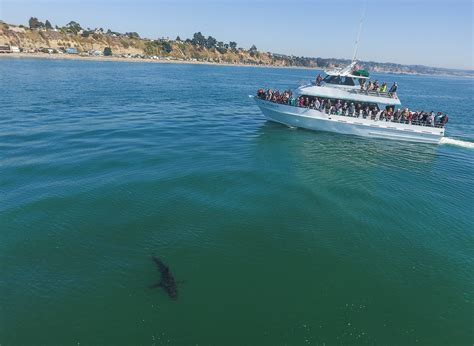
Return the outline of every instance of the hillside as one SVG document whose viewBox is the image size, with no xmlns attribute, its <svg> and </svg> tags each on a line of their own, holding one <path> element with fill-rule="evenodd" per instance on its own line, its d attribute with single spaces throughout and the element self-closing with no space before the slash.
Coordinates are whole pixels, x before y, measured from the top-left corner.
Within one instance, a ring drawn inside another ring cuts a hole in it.
<svg viewBox="0 0 474 346">
<path fill-rule="evenodd" d="M 106 47 L 110 48 L 112 56 L 187 61 L 196 61 L 216 63 L 257 65 L 269 66 L 323 68 L 346 65 L 351 61 L 344 59 L 299 57 L 258 51 L 254 45 L 250 49 L 238 48 L 236 42 L 223 43 L 210 36 L 206 37 L 199 32 L 195 34 L 192 39 L 181 40 L 178 36 L 175 40 L 161 38 L 154 40 L 142 38 L 135 32 L 123 34 L 109 30 L 97 29 L 83 29 L 77 22 L 71 22 L 63 27 L 52 27 L 47 20 L 46 25 L 40 22 L 35 18 L 30 18 L 30 27 L 0 23 L 0 45 L 17 46 L 22 52 L 29 53 L 42 52 L 57 53 L 65 53 L 67 48 L 75 48 L 80 55 L 102 55 Z M 390 63 L 367 62 L 361 61 L 360 64 L 366 69 L 372 72 L 418 74 L 456 75 L 474 77 L 474 70 L 456 70 L 415 65 L 405 65 Z"/>
<path fill-rule="evenodd" d="M 186 41 L 161 39 L 153 40 L 140 38 L 136 33 L 130 34 L 122 34 L 114 32 L 106 33 L 100 30 L 71 32 L 67 28 L 53 29 L 31 29 L 26 27 L 10 25 L 3 23 L 0 27 L 0 45 L 18 46 L 22 52 L 31 53 L 52 49 L 54 53 L 64 52 L 68 48 L 76 48 L 79 54 L 92 54 L 92 52 L 102 52 L 106 47 L 110 47 L 114 56 L 139 56 L 145 58 L 166 58 L 176 60 L 192 60 L 218 63 L 287 66 L 303 66 L 302 64 L 292 63 L 292 59 L 276 57 L 270 53 L 264 53 L 253 50 L 247 50 L 235 47 L 216 41 L 215 45 L 207 47 L 203 44 L 197 44 L 191 40 Z M 205 43 L 208 39 L 204 38 Z M 313 63 L 311 66 L 316 67 Z"/>
</svg>

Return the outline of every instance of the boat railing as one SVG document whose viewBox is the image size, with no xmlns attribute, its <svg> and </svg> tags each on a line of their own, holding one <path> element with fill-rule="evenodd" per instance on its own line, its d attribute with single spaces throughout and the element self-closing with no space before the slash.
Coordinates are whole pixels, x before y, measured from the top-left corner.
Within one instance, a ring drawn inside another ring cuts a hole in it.
<svg viewBox="0 0 474 346">
<path fill-rule="evenodd" d="M 388 122 L 404 124 L 421 126 L 432 127 L 443 128 L 444 124 L 435 122 L 433 126 L 429 123 L 418 120 L 405 120 L 403 117 L 396 119 L 392 116 L 390 119 L 384 118 L 386 119 L 377 119 L 377 116 L 373 114 L 369 117 L 369 115 L 365 114 L 362 115 L 354 113 L 352 114 L 339 114 L 332 112 L 328 109 L 324 109 L 322 113 L 329 115 L 335 115 L 356 118 L 362 118 L 367 120 L 371 120 L 375 122 Z M 305 106 L 303 107 L 294 105 L 297 107 L 313 109 Z M 273 102 L 275 101 L 270 101 Z"/>
<path fill-rule="evenodd" d="M 406 120 L 402 117 L 400 118 L 396 118 L 392 115 L 390 119 L 384 118 L 386 119 L 377 119 L 377 116 L 373 114 L 369 117 L 369 115 L 365 114 L 361 115 L 354 112 L 351 114 L 338 114 L 334 112 L 330 112 L 330 110 L 325 108 L 321 112 L 328 115 L 328 116 L 332 115 L 336 115 L 341 116 L 352 118 L 360 118 L 368 120 L 371 120 L 375 122 L 387 122 L 404 124 L 428 127 L 444 128 L 445 124 L 438 122 L 437 123 L 435 119 L 435 124 L 431 125 L 431 124 L 425 121 L 417 120 Z M 297 105 L 289 104 L 285 102 L 279 102 L 271 100 L 266 99 L 265 97 L 261 97 L 257 96 L 259 98 L 265 101 L 277 104 L 280 104 L 293 107 L 301 108 L 305 108 L 314 110 L 318 110 L 317 109 L 305 106 L 301 106 Z"/>
<path fill-rule="evenodd" d="M 380 97 L 391 98 L 397 99 L 397 96 L 395 92 L 383 92 L 371 90 L 359 89 L 350 89 L 349 92 L 355 94 L 360 94 L 370 96 Z"/>
<path fill-rule="evenodd" d="M 360 95 L 364 95 L 371 96 L 380 97 L 397 99 L 398 98 L 396 92 L 388 92 L 390 91 L 383 92 L 372 90 L 371 90 L 356 88 L 352 89 L 351 87 L 351 89 L 347 89 L 347 92 Z M 321 86 L 321 84 L 314 81 L 311 81 L 311 85 L 316 86 Z M 344 83 L 340 85 L 344 86 Z"/>
</svg>

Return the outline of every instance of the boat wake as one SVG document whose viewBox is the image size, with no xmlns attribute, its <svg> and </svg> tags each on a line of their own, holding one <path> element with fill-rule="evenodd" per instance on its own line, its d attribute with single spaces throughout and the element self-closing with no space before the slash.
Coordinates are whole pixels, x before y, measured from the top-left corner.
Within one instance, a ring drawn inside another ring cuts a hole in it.
<svg viewBox="0 0 474 346">
<path fill-rule="evenodd" d="M 474 142 L 465 141 L 457 139 L 447 137 L 443 137 L 440 142 L 440 144 L 448 145 L 457 146 L 465 148 L 474 149 Z"/>
</svg>

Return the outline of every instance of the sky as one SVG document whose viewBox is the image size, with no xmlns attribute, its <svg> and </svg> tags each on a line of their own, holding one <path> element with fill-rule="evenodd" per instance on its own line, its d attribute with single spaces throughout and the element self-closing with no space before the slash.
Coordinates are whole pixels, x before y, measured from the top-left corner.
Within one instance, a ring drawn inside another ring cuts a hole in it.
<svg viewBox="0 0 474 346">
<path fill-rule="evenodd" d="M 27 24 L 31 15 L 44 22 L 47 18 L 54 25 L 63 26 L 73 19 L 85 27 L 101 27 L 121 32 L 137 31 L 143 38 L 171 37 L 191 38 L 198 30 L 223 42 L 236 41 L 239 47 L 248 48 L 255 44 L 259 50 L 300 56 L 317 57 L 352 58 L 360 19 L 367 1 L 367 8 L 360 39 L 358 59 L 365 60 L 474 70 L 474 53 L 473 30 L 474 0 L 275 0 L 128 0 L 0 0 L 0 19 L 11 24 Z"/>
</svg>

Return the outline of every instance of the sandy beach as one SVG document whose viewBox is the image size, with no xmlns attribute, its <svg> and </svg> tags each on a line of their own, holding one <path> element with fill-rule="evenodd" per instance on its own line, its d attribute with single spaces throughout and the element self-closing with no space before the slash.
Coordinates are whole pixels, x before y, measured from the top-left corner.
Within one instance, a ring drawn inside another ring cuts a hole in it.
<svg viewBox="0 0 474 346">
<path fill-rule="evenodd" d="M 5 58 L 28 59 L 70 60 L 90 61 L 111 62 L 121 62 L 144 63 L 177 64 L 207 65 L 218 66 L 252 67 L 257 68 L 295 69 L 302 70 L 323 70 L 323 68 L 315 68 L 299 66 L 287 66 L 265 65 L 243 64 L 220 63 L 214 62 L 195 61 L 185 60 L 174 60 L 142 58 L 129 58 L 114 56 L 92 56 L 72 54 L 59 54 L 37 53 L 10 53 L 6 54 L 0 54 L 0 60 Z M 474 77 L 467 75 L 456 75 L 456 76 L 448 74 L 431 74 L 399 72 L 391 71 L 377 71 L 377 74 L 405 75 L 420 76 L 431 76 L 429 75 L 452 78 L 474 78 Z"/>
<path fill-rule="evenodd" d="M 218 63 L 212 62 L 181 60 L 173 60 L 141 58 L 128 58 L 113 56 L 89 56 L 73 54 L 59 54 L 37 53 L 10 53 L 6 54 L 0 54 L 0 59 L 5 58 L 14 58 L 23 59 L 27 58 L 57 60 L 73 60 L 92 61 L 115 62 L 151 63 L 178 64 L 206 65 L 221 66 L 253 67 L 264 68 L 300 69 L 317 70 L 319 69 L 315 68 L 296 66 L 286 66 L 264 65 L 240 64 Z"/>
</svg>

